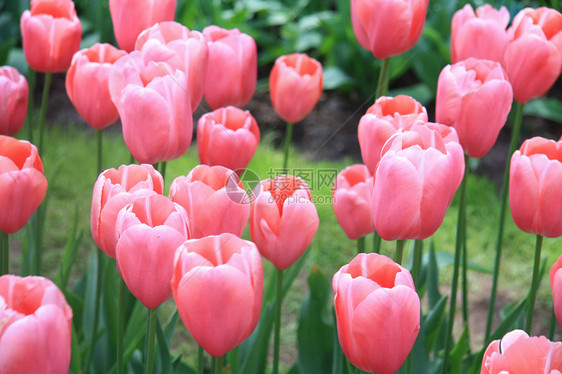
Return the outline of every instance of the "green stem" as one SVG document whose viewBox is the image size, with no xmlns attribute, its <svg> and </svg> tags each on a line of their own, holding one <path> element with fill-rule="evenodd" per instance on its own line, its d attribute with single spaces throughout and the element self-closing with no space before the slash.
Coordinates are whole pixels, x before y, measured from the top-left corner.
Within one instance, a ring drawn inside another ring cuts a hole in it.
<svg viewBox="0 0 562 374">
<path fill-rule="evenodd" d="M 535 254 L 532 281 L 528 302 L 528 313 L 526 323 L 526 328 L 525 330 L 530 336 L 531 334 L 535 302 L 539 283 L 540 261 L 543 237 L 537 234 L 536 239 Z"/>
<path fill-rule="evenodd" d="M 400 265 L 402 264 L 404 248 L 405 240 L 397 240 L 396 243 L 395 262 L 399 264 Z"/>
<path fill-rule="evenodd" d="M 146 356 L 146 361 L 145 374 L 152 374 L 154 370 L 154 358 L 155 342 L 155 338 L 157 318 L 157 308 L 152 309 L 148 309 L 149 316 L 147 328 L 147 333 L 146 337 L 148 340 Z"/>
<path fill-rule="evenodd" d="M 41 204 L 36 211 L 32 217 L 32 224 L 34 235 L 34 243 L 32 257 L 32 275 L 40 275 L 42 266 L 42 250 L 43 232 L 45 216 L 45 205 Z"/>
<path fill-rule="evenodd" d="M 205 351 L 199 344 L 198 349 L 197 369 L 197 374 L 204 374 L 204 355 Z"/>
<path fill-rule="evenodd" d="M 7 233 L 0 231 L 0 276 L 3 275 L 9 274 L 9 237 Z"/>
<path fill-rule="evenodd" d="M 160 169 L 159 171 L 162 176 L 164 182 L 165 184 L 165 179 L 166 171 L 167 161 L 162 161 L 160 164 Z"/>
<path fill-rule="evenodd" d="M 462 232 L 461 236 L 462 244 L 462 289 L 463 311 L 463 320 L 464 324 L 467 328 L 467 331 L 471 331 L 468 328 L 469 323 L 468 300 L 468 284 L 467 277 L 468 265 L 467 256 L 466 233 L 466 209 L 463 209 L 462 226 Z M 469 169 L 469 164 L 470 158 L 465 154 L 465 172 L 464 179 L 466 179 L 466 183 L 468 183 Z M 466 207 L 466 194 L 464 197 L 465 200 L 461 203 Z"/>
<path fill-rule="evenodd" d="M 358 253 L 365 253 L 365 236 L 364 236 L 357 239 L 357 247 Z"/>
<path fill-rule="evenodd" d="M 133 155 L 131 153 L 130 155 L 129 164 L 135 164 L 136 162 L 136 161 Z"/>
<path fill-rule="evenodd" d="M 519 136 L 523 114 L 524 104 L 518 104 L 518 106 L 511 139 L 510 147 L 504 174 L 503 185 L 500 198 L 501 202 L 499 221 L 496 243 L 496 252 L 491 292 L 489 306 L 485 336 L 485 342 L 488 342 L 491 332 L 495 308 L 495 304 L 497 293 L 497 289 L 502 251 L 502 245 L 505 222 L 505 216 L 507 205 L 507 201 L 509 181 L 509 173 L 511 156 L 515 151 Z"/>
<path fill-rule="evenodd" d="M 103 130 L 96 130 L 97 140 L 97 170 L 98 174 L 102 172 L 103 170 L 103 156 L 102 158 L 103 152 L 102 154 L 103 148 L 102 150 L 103 142 Z"/>
<path fill-rule="evenodd" d="M 388 91 L 388 83 L 390 63 L 390 58 L 389 58 L 382 60 L 382 65 L 380 70 L 376 93 L 375 95 L 375 99 L 377 99 L 382 96 L 386 95 Z"/>
<path fill-rule="evenodd" d="M 273 374 L 279 374 L 279 362 L 280 340 L 281 314 L 281 310 L 283 294 L 283 270 L 277 269 L 277 284 L 276 301 L 274 321 L 274 340 L 273 363 Z"/>
<path fill-rule="evenodd" d="M 91 364 L 97 339 L 97 334 L 99 318 L 100 305 L 102 284 L 104 265 L 104 255 L 101 250 L 97 250 L 97 274 L 95 294 L 94 316 L 92 333 L 90 346 L 86 358 L 84 367 L 84 371 L 88 373 Z"/>
<path fill-rule="evenodd" d="M 555 330 L 557 322 L 555 314 L 554 308 L 552 308 L 552 312 L 551 317 L 549 329 L 549 340 L 553 341 L 554 339 Z"/>
<path fill-rule="evenodd" d="M 49 72 L 45 73 L 45 77 L 42 95 L 40 112 L 39 125 L 40 129 L 39 136 L 39 144 L 38 146 L 39 152 L 42 156 L 44 151 L 43 146 L 43 142 L 44 132 L 46 113 L 48 102 L 49 92 L 51 83 L 52 73 Z"/>
<path fill-rule="evenodd" d="M 414 245 L 414 254 L 412 270 L 412 277 L 414 281 L 416 288 L 420 287 L 419 281 L 420 283 L 420 279 L 418 279 L 420 273 L 421 265 L 423 250 L 423 240 L 415 240 Z"/>
<path fill-rule="evenodd" d="M 117 374 L 124 374 L 125 372 L 123 349 L 124 345 L 125 316 L 125 303 L 126 285 L 122 278 L 119 276 L 120 288 L 119 286 L 118 317 L 118 323 L 117 346 Z"/>
<path fill-rule="evenodd" d="M 28 100 L 28 109 L 26 117 L 25 124 L 27 128 L 28 134 L 28 140 L 33 144 L 33 128 L 32 123 L 34 122 L 32 116 L 34 112 L 34 105 L 33 94 L 32 94 L 35 90 L 36 72 L 28 66 L 27 77 L 30 94 Z"/>
<path fill-rule="evenodd" d="M 220 356 L 215 359 L 216 360 L 215 365 L 215 374 L 222 374 L 223 372 L 223 364 L 224 356 Z"/>
<path fill-rule="evenodd" d="M 284 154 L 283 169 L 283 173 L 288 173 L 288 165 L 289 153 L 290 149 L 293 130 L 294 125 L 290 123 L 287 123 L 287 125 L 284 143 Z"/>
<path fill-rule="evenodd" d="M 381 238 L 379 234 L 375 231 L 373 234 L 373 252 L 378 254 L 380 253 L 381 243 Z"/>
</svg>

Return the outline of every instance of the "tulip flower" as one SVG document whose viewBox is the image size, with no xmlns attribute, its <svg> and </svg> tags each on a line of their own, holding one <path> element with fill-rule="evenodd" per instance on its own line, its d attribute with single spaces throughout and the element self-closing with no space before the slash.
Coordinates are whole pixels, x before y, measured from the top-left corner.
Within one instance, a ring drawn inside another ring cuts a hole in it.
<svg viewBox="0 0 562 374">
<path fill-rule="evenodd" d="M 199 239 L 188 240 L 179 247 L 175 255 L 173 276 L 171 282 L 175 302 L 181 319 L 197 343 L 214 357 L 221 357 L 245 340 L 255 328 L 259 319 L 262 302 L 263 278 L 262 260 L 255 244 L 230 234 L 225 233 L 218 236 L 210 236 Z"/>
<path fill-rule="evenodd" d="M 353 240 L 357 239 L 375 231 L 371 214 L 371 198 L 373 187 L 373 178 L 365 165 L 360 164 L 356 164 L 348 167 L 341 171 L 337 176 L 333 192 L 333 206 L 336 218 L 338 222 L 348 237 Z"/>
<path fill-rule="evenodd" d="M 201 164 L 212 165 L 220 165 L 235 171 L 240 175 L 248 165 L 252 158 L 256 150 L 260 140 L 260 133 L 258 125 L 255 119 L 249 112 L 235 107 L 230 106 L 225 108 L 221 108 L 209 113 L 204 114 L 198 121 L 197 130 L 197 142 L 199 159 Z"/>
<path fill-rule="evenodd" d="M 512 25 L 509 30 L 511 40 L 506 49 L 504 57 L 503 64 L 513 87 L 514 97 L 517 102 L 524 103 L 533 98 L 539 97 L 545 94 L 555 82 L 559 76 L 562 68 L 562 16 L 558 11 L 544 7 L 536 9 L 526 8 L 522 10 L 514 17 Z"/>
<path fill-rule="evenodd" d="M 69 372 L 71 353 L 71 334 L 73 313 L 63 294 L 54 283 L 45 278 L 36 276 L 22 278 L 14 275 L 5 275 L 0 277 L 0 319 L 2 328 L 0 328 L 0 373 L 5 374 L 63 374 Z"/>
<path fill-rule="evenodd" d="M 195 238 L 226 233 L 232 233 L 241 236 L 247 224 L 250 213 L 250 207 L 248 203 L 248 197 L 242 183 L 237 175 L 231 170 L 221 166 L 198 165 L 186 176 L 180 176 L 173 181 L 170 187 L 170 199 L 185 208 L 190 221 L 191 237 Z"/>
<path fill-rule="evenodd" d="M 26 78 L 22 75 L 14 68 L 10 66 L 2 66 L 0 69 L 0 135 L 12 136 L 18 133 L 21 129 L 24 123 L 26 116 L 28 103 L 29 91 L 28 84 Z"/>
<path fill-rule="evenodd" d="M 552 342 L 543 336 L 540 337 L 530 336 L 525 332 L 521 330 L 514 330 L 504 335 L 501 340 L 495 340 L 491 342 L 485 352 L 481 368 L 481 374 L 487 374 L 522 373 L 529 374 L 558 373 L 562 372 L 562 342 Z"/>
<path fill-rule="evenodd" d="M 23 12 L 20 23 L 23 48 L 27 63 L 33 69 L 39 72 L 64 72 L 69 68 L 74 53 L 79 51 L 82 34 L 81 24 L 75 10 L 74 2 L 70 0 L 31 0 L 30 9 Z"/>
<path fill-rule="evenodd" d="M 387 142 L 382 152 L 382 157 L 375 172 L 372 200 L 372 212 L 375 229 L 384 240 L 424 239 L 432 235 L 441 225 L 447 208 L 451 203 L 464 174 L 464 159 L 462 147 L 452 136 L 450 140 L 444 140 L 438 131 L 426 125 L 413 125 L 409 131 L 397 134 Z"/>
<path fill-rule="evenodd" d="M 137 38 L 141 32 L 159 22 L 170 21 L 174 20 L 177 0 L 109 0 L 109 5 L 115 36 L 119 47 L 125 51 L 130 52 L 134 49 Z"/>
<path fill-rule="evenodd" d="M 148 195 L 153 193 L 162 195 L 163 191 L 163 177 L 150 165 L 121 165 L 118 170 L 114 169 L 110 169 L 106 170 L 100 174 L 94 186 L 93 191 L 91 214 L 91 230 L 93 238 L 97 246 L 109 256 L 115 258 L 115 248 L 116 242 L 115 225 L 119 211 L 136 198 L 140 196 Z"/>
<path fill-rule="evenodd" d="M 208 67 L 204 91 L 204 96 L 208 104 L 213 110 L 230 105 L 238 107 L 242 107 L 250 101 L 254 93 L 257 80 L 257 47 L 253 38 L 247 34 L 241 33 L 238 29 L 228 30 L 213 25 L 205 28 L 203 34 L 207 40 L 209 51 Z"/>
<path fill-rule="evenodd" d="M 98 44 L 86 49 L 81 50 L 74 55 L 71 66 L 66 76 L 66 90 L 69 98 L 78 112 L 87 123 L 95 129 L 100 130 L 116 122 L 120 115 L 111 99 L 109 88 L 109 77 L 113 63 L 126 54 L 125 52 L 118 49 L 109 44 Z"/>
<path fill-rule="evenodd" d="M 376 166 L 380 159 L 383 146 L 389 138 L 397 132 L 409 128 L 415 123 L 428 121 L 427 111 L 422 105 L 410 96 L 403 95 L 399 95 L 395 97 L 380 97 L 375 102 L 361 119 L 358 128 L 358 136 L 363 162 L 368 168 L 370 173 L 374 174 Z"/>
<path fill-rule="evenodd" d="M 550 278 L 550 283 L 553 297 L 554 311 L 558 322 L 562 327 L 562 254 L 551 268 L 549 276 Z"/>
<path fill-rule="evenodd" d="M 420 329 L 420 300 L 409 271 L 385 256 L 374 253 L 365 254 L 361 253 L 348 264 L 343 266 L 334 276 L 332 283 L 339 341 L 344 353 L 351 363 L 362 370 L 377 374 L 395 374 L 406 359 L 413 346 Z"/>
<path fill-rule="evenodd" d="M 372 52 L 376 58 L 383 59 L 404 53 L 415 45 L 420 37 L 424 26 L 429 0 L 414 0 L 410 1 L 392 0 L 351 0 L 351 18 L 353 30 L 358 41 L 364 48 Z"/>
<path fill-rule="evenodd" d="M 269 76 L 270 95 L 273 106 L 277 113 L 286 121 L 293 124 L 302 120 L 310 113 L 317 103 L 321 95 L 323 86 L 323 74 L 322 65 L 316 60 L 302 53 L 297 53 L 278 57 Z"/>
<path fill-rule="evenodd" d="M 45 198 L 48 182 L 43 173 L 43 166 L 36 147 L 29 142 L 6 136 L 0 135 L 0 231 L 9 234 L 17 232 L 24 226 Z"/>
<path fill-rule="evenodd" d="M 254 191 L 255 199 L 251 205 L 250 228 L 250 235 L 252 240 L 257 246 L 262 255 L 270 261 L 278 270 L 284 270 L 300 258 L 312 241 L 319 225 L 319 220 L 316 208 L 312 200 L 309 187 L 305 181 L 300 178 L 290 175 L 283 175 L 272 179 L 262 180 L 256 187 Z"/>
<path fill-rule="evenodd" d="M 523 142 L 521 148 L 513 154 L 511 159 L 509 189 L 509 197 L 511 213 L 515 224 L 523 231 L 552 238 L 562 236 L 562 191 L 560 187 L 562 183 L 562 141 L 557 142 L 539 137 L 534 137 Z"/>
<path fill-rule="evenodd" d="M 475 13 L 471 5 L 467 4 L 461 9 L 456 12 L 453 17 L 451 27 L 451 60 L 453 64 L 471 58 L 490 60 L 502 63 L 505 49 L 509 41 L 509 37 L 506 29 L 510 20 L 510 14 L 506 7 L 502 6 L 498 11 L 489 4 L 485 4 L 477 8 Z"/>
<path fill-rule="evenodd" d="M 504 125 L 510 112 L 513 99 L 512 88 L 500 63 L 488 60 L 481 60 L 470 58 L 452 65 L 447 65 L 441 72 L 438 82 L 436 104 L 436 122 L 455 127 L 464 152 L 470 157 L 481 157 L 488 153 L 495 143 L 501 129 Z"/>
<path fill-rule="evenodd" d="M 190 99 L 192 113 L 196 110 L 199 105 L 202 98 L 205 81 L 208 62 L 208 49 L 206 41 L 202 34 L 197 31 L 190 31 L 187 27 L 175 22 L 161 22 L 147 29 L 140 34 L 135 45 L 135 49 L 146 55 L 150 56 L 156 60 L 166 62 L 173 68 L 183 71 L 188 80 L 187 86 L 188 94 Z"/>
</svg>

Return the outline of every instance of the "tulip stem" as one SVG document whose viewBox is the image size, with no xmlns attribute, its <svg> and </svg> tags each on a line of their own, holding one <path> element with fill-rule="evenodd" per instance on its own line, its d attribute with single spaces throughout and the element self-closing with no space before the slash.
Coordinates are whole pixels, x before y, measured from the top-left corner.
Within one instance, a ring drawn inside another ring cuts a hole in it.
<svg viewBox="0 0 562 374">
<path fill-rule="evenodd" d="M 501 200 L 500 212 L 498 229 L 496 241 L 496 254 L 494 266 L 493 277 L 489 306 L 485 337 L 485 343 L 488 342 L 491 332 L 495 307 L 496 297 L 502 250 L 503 235 L 505 220 L 505 213 L 507 206 L 507 201 L 509 181 L 510 160 L 512 155 L 515 151 L 519 136 L 522 121 L 524 105 L 523 103 L 519 103 L 513 129 L 512 134 L 509 152 L 506 163 L 504 174 L 503 186 L 501 192 L 500 200 Z"/>
<path fill-rule="evenodd" d="M 388 85 L 390 65 L 390 58 L 389 58 L 382 60 L 382 64 L 380 70 L 376 93 L 375 95 L 375 99 L 387 94 L 388 90 Z"/>
<path fill-rule="evenodd" d="M 204 354 L 205 352 L 201 345 L 198 346 L 198 350 L 197 369 L 197 374 L 204 374 Z"/>
<path fill-rule="evenodd" d="M 224 356 L 220 356 L 220 357 L 215 358 L 215 374 L 222 374 L 223 372 L 223 362 Z"/>
<path fill-rule="evenodd" d="M 278 374 L 279 370 L 279 361 L 280 339 L 281 315 L 281 311 L 283 292 L 283 270 L 277 268 L 277 289 L 276 298 L 275 317 L 274 324 L 275 322 L 274 339 L 273 366 L 273 374 Z"/>
<path fill-rule="evenodd" d="M 400 265 L 401 265 L 403 257 L 404 248 L 405 240 L 400 240 L 400 239 L 396 241 L 396 247 L 395 258 L 395 262 Z"/>
<path fill-rule="evenodd" d="M 4 275 L 9 274 L 9 237 L 7 233 L 0 231 L 0 275 Z"/>
<path fill-rule="evenodd" d="M 90 345 L 89 350 L 87 354 L 84 367 L 84 371 L 88 372 L 92 360 L 97 339 L 97 334 L 98 326 L 101 295 L 102 284 L 104 265 L 104 255 L 101 250 L 97 250 L 97 273 L 95 294 L 94 309 L 94 315 L 92 333 Z"/>
<path fill-rule="evenodd" d="M 157 308 L 151 309 L 147 308 L 149 316 L 147 327 L 147 336 L 146 334 L 147 344 L 146 361 L 145 374 L 152 374 L 154 369 L 154 360 L 155 338 L 157 318 Z"/>
<path fill-rule="evenodd" d="M 375 231 L 373 235 L 373 252 L 379 254 L 380 252 L 381 242 L 381 238 L 379 234 Z"/>
<path fill-rule="evenodd" d="M 539 283 L 540 262 L 541 252 L 542 246 L 543 236 L 539 235 L 536 235 L 536 239 L 535 254 L 532 281 L 528 302 L 528 313 L 526 323 L 526 328 L 525 330 L 530 336 L 531 334 L 535 302 Z"/>
<path fill-rule="evenodd" d="M 365 236 L 363 236 L 357 239 L 357 247 L 358 253 L 365 253 Z"/>
<path fill-rule="evenodd" d="M 466 233 L 466 209 L 463 209 L 462 226 L 461 242 L 462 244 L 462 282 L 463 318 L 464 326 L 468 326 L 469 322 L 468 301 L 468 289 L 467 272 L 468 268 L 467 263 L 467 256 Z M 465 173 L 464 178 L 468 184 L 468 182 L 470 157 L 465 154 Z M 466 193 L 462 196 L 465 200 L 461 202 L 466 208 Z M 467 327 L 467 333 L 469 330 Z"/>
<path fill-rule="evenodd" d="M 28 109 L 25 121 L 27 128 L 28 134 L 28 138 L 29 142 L 33 143 L 33 128 L 32 124 L 33 122 L 32 115 L 34 111 L 34 105 L 33 94 L 30 94 L 28 100 Z M 35 87 L 36 75 L 35 71 L 28 66 L 27 74 L 27 78 L 29 87 L 29 92 L 33 93 L 35 91 Z"/>
<path fill-rule="evenodd" d="M 46 113 L 48 101 L 50 87 L 51 83 L 52 73 L 48 72 L 45 75 L 41 103 L 39 123 L 39 147 L 38 145 L 39 152 L 42 156 L 44 151 L 43 146 L 43 142 Z"/>
<path fill-rule="evenodd" d="M 411 274 L 414 281 L 415 286 L 418 287 L 420 286 L 418 277 L 420 272 L 422 256 L 423 252 L 423 240 L 415 240 L 414 245 L 414 254 L 413 261 L 412 270 Z"/>
<path fill-rule="evenodd" d="M 290 123 L 287 123 L 287 125 L 284 143 L 284 154 L 283 169 L 283 173 L 286 174 L 288 173 L 288 161 L 291 142 L 292 137 L 293 127 L 294 125 Z"/>
<path fill-rule="evenodd" d="M 120 285 L 119 289 L 118 312 L 118 324 L 117 347 L 117 374 L 124 374 L 124 357 L 123 353 L 124 341 L 125 317 L 125 301 L 126 285 L 123 279 L 119 276 L 119 281 Z"/>
<path fill-rule="evenodd" d="M 98 174 L 102 172 L 103 170 L 103 163 L 102 158 L 103 160 L 102 154 L 103 138 L 103 134 L 102 130 L 96 130 L 97 144 L 97 170 Z"/>
<path fill-rule="evenodd" d="M 554 308 L 552 308 L 552 312 L 551 317 L 549 328 L 549 340 L 554 341 L 554 337 L 557 320 L 556 319 Z"/>
</svg>

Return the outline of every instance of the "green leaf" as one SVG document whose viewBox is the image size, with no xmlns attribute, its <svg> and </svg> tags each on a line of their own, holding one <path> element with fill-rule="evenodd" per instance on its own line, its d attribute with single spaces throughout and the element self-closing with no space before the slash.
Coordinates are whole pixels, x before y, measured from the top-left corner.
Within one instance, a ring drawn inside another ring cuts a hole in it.
<svg viewBox="0 0 562 374">
<path fill-rule="evenodd" d="M 66 289 L 71 268 L 75 261 L 83 235 L 83 231 L 80 231 L 77 237 L 78 218 L 78 207 L 76 204 L 72 229 L 68 237 L 59 268 L 55 281 L 58 287 L 64 292 Z"/>
<path fill-rule="evenodd" d="M 423 83 L 419 83 L 406 87 L 401 87 L 393 89 L 389 91 L 389 96 L 406 95 L 413 97 L 419 102 L 423 105 L 427 105 L 434 97 L 434 93 L 428 86 Z"/>
<path fill-rule="evenodd" d="M 79 342 L 78 335 L 75 328 L 74 323 L 72 326 L 72 334 L 71 351 L 71 355 L 70 370 L 75 374 L 79 374 L 81 371 L 81 359 Z"/>
<path fill-rule="evenodd" d="M 273 324 L 274 302 L 272 302 L 264 308 L 262 308 L 262 313 L 260 319 L 256 328 L 249 338 L 236 349 L 240 349 L 241 362 L 240 367 L 240 373 L 249 374 L 256 374 L 265 373 L 265 369 L 267 365 L 267 360 L 269 348 L 269 342 Z"/>
<path fill-rule="evenodd" d="M 460 374 L 462 366 L 463 360 L 464 355 L 469 352 L 469 338 L 468 325 L 465 325 L 463 332 L 452 350 L 451 349 L 449 364 L 450 368 L 448 373 L 455 374 Z"/>
<path fill-rule="evenodd" d="M 562 102 L 555 98 L 542 97 L 542 98 L 533 99 L 527 103 L 524 108 L 524 114 L 534 116 L 541 117 L 558 123 L 562 123 Z"/>
<path fill-rule="evenodd" d="M 436 251 L 436 254 L 439 267 L 440 268 L 454 264 L 454 255 L 451 253 L 439 251 Z M 493 270 L 492 270 L 470 261 L 468 261 L 468 269 L 482 273 L 493 275 Z"/>
<path fill-rule="evenodd" d="M 157 372 L 164 374 L 168 374 L 172 372 L 171 358 L 168 345 L 167 340 L 161 325 L 158 318 L 156 320 L 156 335 L 158 347 L 158 354 L 156 358 L 156 365 L 161 369 Z"/>
<path fill-rule="evenodd" d="M 329 66 L 324 69 L 323 74 L 323 90 L 330 90 L 338 88 L 344 86 L 353 84 L 354 82 L 353 78 L 348 75 L 340 68 L 336 66 Z"/>
<path fill-rule="evenodd" d="M 433 241 L 431 241 L 429 251 L 425 257 L 428 258 L 424 261 L 428 265 L 422 267 L 426 269 L 428 295 L 429 307 L 433 308 L 441 298 L 441 294 L 439 290 L 439 269 Z"/>
</svg>

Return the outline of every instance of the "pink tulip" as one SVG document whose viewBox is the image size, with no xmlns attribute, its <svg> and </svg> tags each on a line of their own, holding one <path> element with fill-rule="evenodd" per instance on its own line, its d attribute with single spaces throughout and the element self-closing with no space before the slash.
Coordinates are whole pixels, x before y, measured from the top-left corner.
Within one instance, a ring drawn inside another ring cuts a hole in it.
<svg viewBox="0 0 562 374">
<path fill-rule="evenodd" d="M 447 208 L 450 204 L 463 177 L 465 167 L 462 146 L 452 137 L 445 141 L 438 131 L 426 125 L 415 125 L 408 131 L 397 134 L 387 142 L 375 174 L 372 201 L 372 212 L 375 228 L 384 240 L 409 239 L 424 239 L 432 235 L 442 223 Z"/>
<path fill-rule="evenodd" d="M 508 10 L 503 5 L 498 11 L 489 4 L 485 4 L 477 8 L 475 13 L 471 5 L 468 4 L 454 14 L 451 27 L 451 59 L 453 64 L 471 58 L 490 60 L 502 63 L 505 49 L 509 41 L 509 37 L 506 29 L 510 20 L 510 15 Z"/>
<path fill-rule="evenodd" d="M 23 278 L 13 275 L 5 275 L 0 277 L 0 374 L 63 374 L 69 372 L 71 353 L 71 334 L 73 313 L 63 294 L 54 283 L 45 278 L 36 276 Z"/>
<path fill-rule="evenodd" d="M 550 273 L 550 283 L 553 297 L 554 311 L 558 322 L 562 327 L 562 254 L 551 268 Z"/>
<path fill-rule="evenodd" d="M 373 187 L 373 178 L 364 164 L 356 164 L 348 167 L 343 170 L 338 174 L 333 192 L 333 206 L 336 218 L 341 227 L 349 238 L 355 240 L 368 234 L 375 231 L 371 214 L 371 198 Z"/>
<path fill-rule="evenodd" d="M 115 227 L 117 239 L 116 250 L 116 261 L 119 272 L 130 291 L 136 297 L 148 308 L 152 309 L 156 308 L 172 296 L 172 291 L 170 283 L 173 273 L 174 254 L 182 243 L 190 238 L 186 212 L 180 205 L 174 203 L 163 195 L 152 194 L 137 198 L 120 210 Z"/>
<path fill-rule="evenodd" d="M 0 135 L 0 231 L 10 234 L 19 231 L 27 222 L 42 202 L 45 196 L 48 182 L 43 173 L 43 166 L 36 147 L 29 142 L 6 136 Z"/>
<path fill-rule="evenodd" d="M 207 40 L 207 44 L 209 48 L 209 55 L 207 75 L 205 83 L 204 95 L 208 104 L 213 110 L 230 105 L 238 107 L 242 107 L 250 101 L 254 93 L 257 79 L 257 47 L 254 39 L 250 36 L 241 32 L 237 29 L 229 30 L 214 26 L 208 26 L 203 30 L 203 34 Z"/>
<path fill-rule="evenodd" d="M 332 283 L 339 341 L 344 353 L 351 363 L 362 370 L 377 374 L 395 374 L 406 359 L 413 346 L 420 329 L 420 300 L 409 271 L 385 256 L 374 253 L 366 254 L 362 253 L 355 257 L 349 264 L 345 265 L 334 275 Z"/>
<path fill-rule="evenodd" d="M 115 248 L 116 242 L 115 225 L 119 211 L 133 200 L 139 196 L 149 195 L 153 193 L 159 194 L 163 194 L 163 177 L 150 165 L 121 165 L 118 170 L 114 169 L 110 169 L 106 170 L 100 174 L 94 186 L 93 192 L 91 212 L 91 230 L 93 238 L 99 248 L 109 256 L 115 258 Z"/>
<path fill-rule="evenodd" d="M 531 99 L 544 95 L 556 81 L 560 74 L 562 67 L 562 16 L 557 10 L 542 7 L 537 9 L 526 8 L 522 10 L 514 17 L 512 25 L 509 31 L 511 38 L 505 52 L 503 63 L 513 87 L 514 99 L 520 103 L 524 103 Z"/>
<path fill-rule="evenodd" d="M 278 57 L 269 76 L 270 95 L 273 106 L 277 113 L 286 121 L 290 123 L 295 123 L 300 121 L 306 117 L 313 109 L 319 100 L 322 92 L 323 84 L 323 74 L 322 65 L 316 60 L 302 53 L 297 53 Z"/>
<path fill-rule="evenodd" d="M 190 99 L 192 112 L 195 112 L 202 99 L 208 62 L 208 49 L 206 41 L 202 34 L 197 31 L 190 31 L 187 27 L 175 22 L 162 22 L 151 27 L 140 34 L 135 45 L 135 49 L 140 51 L 145 55 L 152 56 L 155 60 L 165 62 L 175 69 L 182 70 L 187 77 L 188 81 L 186 89 Z"/>
<path fill-rule="evenodd" d="M 181 319 L 197 343 L 214 357 L 221 357 L 245 340 L 255 328 L 259 319 L 262 301 L 263 277 L 262 260 L 254 243 L 239 238 L 231 234 L 224 233 L 218 236 L 211 236 L 187 241 L 177 250 L 174 261 L 174 271 L 171 283 L 174 297 Z"/>
<path fill-rule="evenodd" d="M 197 165 L 186 177 L 182 176 L 175 179 L 170 186 L 170 199 L 184 207 L 189 218 L 192 238 L 200 238 L 205 236 L 232 233 L 241 236 L 247 224 L 250 213 L 250 207 L 248 203 L 248 197 L 238 176 L 231 170 L 221 166 Z"/>
<path fill-rule="evenodd" d="M 514 330 L 504 335 L 501 340 L 495 340 L 491 342 L 485 352 L 481 368 L 481 374 L 541 374 L 548 373 L 553 374 L 562 372 L 562 342 L 552 342 L 543 336 L 539 337 L 529 337 L 527 333 L 521 330 Z"/>
<path fill-rule="evenodd" d="M 71 66 L 66 76 L 66 90 L 69 98 L 78 112 L 87 123 L 95 129 L 100 130 L 116 122 L 120 115 L 111 99 L 109 88 L 109 77 L 113 63 L 126 54 L 125 52 L 118 49 L 109 44 L 98 44 L 86 49 L 81 50 L 74 55 Z"/>
<path fill-rule="evenodd" d="M 74 2 L 70 0 L 31 0 L 30 9 L 23 12 L 20 23 L 24 53 L 28 64 L 33 69 L 40 72 L 64 72 L 69 68 L 74 53 L 79 51 L 82 34 L 81 24 L 75 10 Z"/>
<path fill-rule="evenodd" d="M 134 49 L 137 38 L 141 32 L 159 22 L 170 21 L 174 20 L 177 1 L 173 0 L 109 0 L 109 5 L 115 36 L 119 47 L 125 51 L 130 52 Z"/>
<path fill-rule="evenodd" d="M 557 142 L 539 137 L 534 137 L 523 142 L 521 148 L 513 154 L 511 161 L 509 190 L 511 214 L 516 225 L 523 231 L 552 238 L 562 236 L 562 181 L 562 141 Z"/>
<path fill-rule="evenodd" d="M 359 43 L 366 49 L 372 52 L 376 58 L 383 59 L 404 53 L 415 45 L 421 35 L 424 26 L 429 0 L 413 0 L 409 1 L 395 0 L 351 0 L 351 19 L 354 32 Z"/>
<path fill-rule="evenodd" d="M 252 158 L 256 150 L 260 140 L 260 133 L 258 125 L 255 119 L 249 112 L 235 107 L 230 106 L 225 108 L 221 108 L 209 113 L 204 114 L 198 121 L 197 132 L 197 142 L 199 159 L 201 164 L 212 165 L 220 165 L 235 171 L 240 175 L 248 165 Z"/>
<path fill-rule="evenodd" d="M 312 241 L 319 226 L 319 220 L 316 208 L 312 200 L 309 187 L 305 181 L 292 175 L 283 175 L 272 179 L 262 180 L 256 187 L 254 191 L 256 198 L 251 204 L 250 231 L 251 238 L 263 256 L 273 263 L 277 269 L 284 270 L 300 258 Z"/>
<path fill-rule="evenodd" d="M 415 123 L 428 121 L 427 111 L 422 105 L 410 96 L 400 95 L 395 97 L 380 97 L 375 102 L 361 119 L 358 128 L 358 136 L 363 162 L 368 168 L 370 173 L 374 174 L 375 169 L 380 159 L 383 146 L 389 138 L 397 132 L 409 128 Z"/>
<path fill-rule="evenodd" d="M 28 84 L 26 78 L 18 72 L 15 68 L 8 66 L 2 66 L 0 69 L 0 135 L 5 135 L 12 136 L 18 133 L 21 129 L 24 123 L 26 117 L 27 111 L 29 92 Z"/>
<path fill-rule="evenodd" d="M 510 112 L 513 99 L 512 88 L 500 63 L 488 60 L 481 60 L 470 58 L 452 65 L 447 65 L 441 72 L 438 82 L 436 104 L 436 122 L 455 127 L 458 134 L 460 142 L 466 154 L 471 157 L 481 157 L 488 153 L 495 143 L 501 129 L 504 125 Z"/>
</svg>

